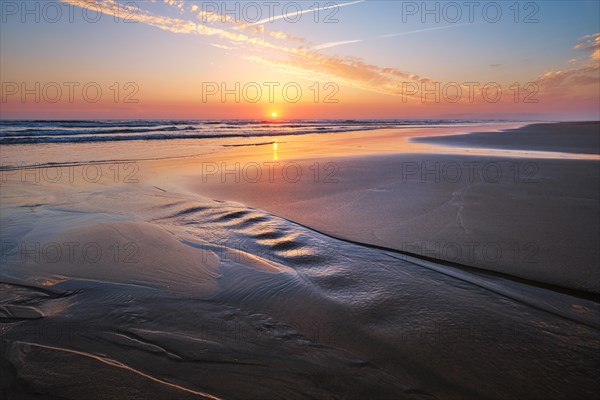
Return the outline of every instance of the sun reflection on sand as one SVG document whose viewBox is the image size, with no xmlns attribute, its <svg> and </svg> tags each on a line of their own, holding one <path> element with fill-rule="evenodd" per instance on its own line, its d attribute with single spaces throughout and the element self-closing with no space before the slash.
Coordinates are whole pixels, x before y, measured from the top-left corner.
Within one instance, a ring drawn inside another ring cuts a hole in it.
<svg viewBox="0 0 600 400">
<path fill-rule="evenodd" d="M 273 161 L 278 161 L 278 143 L 276 138 L 275 141 L 273 143 Z"/>
</svg>

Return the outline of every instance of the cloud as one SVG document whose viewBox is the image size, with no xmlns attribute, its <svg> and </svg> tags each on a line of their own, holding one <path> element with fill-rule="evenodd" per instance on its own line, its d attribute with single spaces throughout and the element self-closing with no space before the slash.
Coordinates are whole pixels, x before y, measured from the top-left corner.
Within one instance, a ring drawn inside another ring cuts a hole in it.
<svg viewBox="0 0 600 400">
<path fill-rule="evenodd" d="M 279 70 L 300 75 L 310 80 L 320 79 L 348 85 L 377 93 L 395 96 L 403 95 L 407 90 L 406 84 L 428 85 L 428 89 L 436 83 L 432 79 L 394 68 L 379 67 L 356 57 L 333 56 L 321 53 L 320 50 L 362 41 L 358 39 L 324 43 L 311 48 L 303 45 L 295 47 L 290 45 L 296 38 L 284 32 L 276 31 L 267 32 L 263 25 L 248 26 L 233 30 L 234 26 L 230 23 L 222 25 L 230 29 L 224 29 L 208 24 L 202 24 L 195 21 L 152 14 L 149 11 L 135 8 L 132 15 L 134 20 L 172 33 L 197 35 L 211 38 L 210 45 L 226 50 L 241 48 L 248 50 L 242 54 L 245 59 L 275 67 Z M 550 71 L 538 77 L 536 83 L 546 92 L 564 93 L 565 84 L 569 90 L 574 85 L 589 85 L 598 82 L 598 63 L 588 60 L 587 64 L 576 66 L 564 71 Z M 123 15 L 123 5 L 113 0 L 97 0 L 92 3 L 108 15 Z M 576 44 L 577 48 L 592 52 L 592 59 L 598 49 L 598 34 L 582 38 L 586 40 Z M 63 0 L 63 2 L 83 7 L 90 4 L 88 0 Z M 430 29 L 386 35 L 388 37 L 425 31 L 434 29 Z M 435 29 L 447 29 L 458 25 L 452 25 Z M 491 67 L 499 67 L 501 64 L 492 64 Z M 356 4 L 356 1 L 344 5 Z M 305 39 L 297 38 L 300 42 Z"/>
<path fill-rule="evenodd" d="M 450 25 L 439 27 L 428 28 L 417 30 L 402 32 L 388 34 L 379 36 L 379 38 L 388 38 L 401 36 L 431 31 L 447 29 L 453 28 L 466 25 L 470 25 L 468 23 L 464 23 L 462 24 Z"/>
<path fill-rule="evenodd" d="M 498 68 L 502 67 L 502 64 L 496 63 L 494 64 L 493 64 L 488 65 L 492 68 Z"/>
<path fill-rule="evenodd" d="M 281 31 L 266 31 L 268 35 L 276 39 L 289 41 L 296 42 L 305 42 L 305 39 L 300 37 L 295 36 Z M 264 28 L 264 25 L 260 27 Z M 257 27 L 259 26 L 254 26 Z"/>
<path fill-rule="evenodd" d="M 279 31 L 267 31 L 263 25 L 237 27 L 230 21 L 218 26 L 199 23 L 195 20 L 151 14 L 148 10 L 138 8 L 127 10 L 127 6 L 114 0 L 61 0 L 66 3 L 82 7 L 93 5 L 107 15 L 123 15 L 124 11 L 131 11 L 132 19 L 138 22 L 177 34 L 189 34 L 212 38 L 209 45 L 226 50 L 234 48 L 245 48 L 244 58 L 276 67 L 280 70 L 301 75 L 310 81 L 320 77 L 340 84 L 345 83 L 352 86 L 377 93 L 398 96 L 407 91 L 405 84 L 412 84 L 433 86 L 436 82 L 429 78 L 394 68 L 386 68 L 371 64 L 357 57 L 323 55 L 320 50 L 357 42 L 361 40 L 350 40 L 324 43 L 310 48 L 303 45 L 291 46 L 290 42 L 305 40 Z M 551 93 L 557 96 L 573 91 L 589 91 L 594 89 L 599 80 L 600 65 L 597 61 L 600 41 L 600 34 L 586 35 L 575 47 L 591 53 L 591 57 L 582 63 L 571 64 L 571 68 L 564 70 L 547 72 L 536 79 L 541 93 Z M 445 26 L 387 35 L 384 37 L 391 37 L 439 29 L 447 29 L 461 25 Z M 167 0 L 176 7 L 182 3 L 177 0 Z M 350 2 L 343 5 L 356 4 L 360 2 Z"/>
<path fill-rule="evenodd" d="M 277 50 L 279 46 L 274 45 L 258 37 L 251 37 L 242 33 L 234 32 L 202 24 L 198 24 L 193 21 L 156 15 L 136 7 L 129 10 L 131 13 L 128 19 L 174 33 L 191 34 L 195 34 L 203 36 L 215 36 L 228 41 L 236 43 L 243 43 L 266 48 Z M 104 14 L 114 16 L 121 16 L 125 12 L 124 8 L 129 6 L 120 4 L 114 0 L 61 0 L 65 3 L 81 7 L 86 7 L 90 4 L 94 4 L 95 8 L 101 10 Z M 168 1 L 177 1 L 175 0 L 165 0 Z"/>
<path fill-rule="evenodd" d="M 339 41 L 326 43 L 312 47 L 313 50 L 319 50 L 326 49 L 339 46 L 356 43 L 361 42 L 363 41 L 361 40 L 349 40 L 345 41 Z"/>
<path fill-rule="evenodd" d="M 180 13 L 183 13 L 184 11 L 185 4 L 185 0 L 163 0 L 164 3 L 174 7 L 177 8 Z"/>
<path fill-rule="evenodd" d="M 597 90 L 597 86 L 600 82 L 600 64 L 598 61 L 600 58 L 600 32 L 592 35 L 586 35 L 580 39 L 585 39 L 575 45 L 574 48 L 583 50 L 591 53 L 588 59 L 581 61 L 574 59 L 569 60 L 569 64 L 573 67 L 563 70 L 549 71 L 538 77 L 536 81 L 541 91 L 552 94 L 556 96 L 563 96 L 572 92 L 584 90 Z"/>
<path fill-rule="evenodd" d="M 573 68 L 565 70 L 551 71 L 547 72 L 539 77 L 538 76 L 537 83 L 542 87 L 548 89 L 557 88 L 566 85 L 586 85 L 600 82 L 600 79 L 597 72 L 600 71 L 600 66 L 583 66 L 585 67 Z"/>
<path fill-rule="evenodd" d="M 214 43 L 210 43 L 211 46 L 222 49 L 227 50 L 232 50 L 233 48 L 233 47 L 220 44 Z"/>
<path fill-rule="evenodd" d="M 600 60 L 600 32 L 592 35 L 587 35 L 581 38 L 586 39 L 578 43 L 573 47 L 576 49 L 581 49 L 587 51 L 591 53 L 591 60 Z"/>
<path fill-rule="evenodd" d="M 369 64 L 361 59 L 354 57 L 337 57 L 321 54 L 317 50 L 307 48 L 303 46 L 295 47 L 274 44 L 265 40 L 261 37 L 251 36 L 265 31 L 262 27 L 256 26 L 246 34 L 222 29 L 192 21 L 164 16 L 154 15 L 145 10 L 135 10 L 132 19 L 142 23 L 175 33 L 195 34 L 202 36 L 217 37 L 230 43 L 226 45 L 214 43 L 212 45 L 228 46 L 234 44 L 247 46 L 249 50 L 267 49 L 287 57 L 287 61 L 254 56 L 245 56 L 248 59 L 298 72 L 316 74 L 337 82 L 341 81 L 350 83 L 355 86 L 376 92 L 396 95 L 401 94 L 401 79 L 418 82 L 426 82 L 431 80 L 392 68 L 384 68 Z M 123 12 L 122 6 L 114 0 L 98 0 L 93 3 L 107 15 L 116 15 Z M 63 0 L 63 2 L 83 7 L 89 4 L 89 0 Z M 278 39 L 287 37 L 285 33 L 272 32 L 269 36 Z M 338 42 L 316 46 L 322 48 L 332 47 L 343 43 Z M 340 6 L 360 3 L 362 0 L 349 3 L 340 4 Z"/>
<path fill-rule="evenodd" d="M 304 76 L 305 78 L 314 80 L 316 76 L 331 80 L 338 84 L 343 83 L 374 92 L 397 96 L 402 95 L 404 88 L 403 83 L 411 82 L 421 84 L 432 82 L 431 79 L 392 68 L 385 68 L 370 64 L 356 57 L 346 57 L 330 56 L 319 53 L 311 49 L 298 48 L 286 51 L 290 59 L 281 60 L 255 56 L 249 56 L 245 58 Z"/>
</svg>

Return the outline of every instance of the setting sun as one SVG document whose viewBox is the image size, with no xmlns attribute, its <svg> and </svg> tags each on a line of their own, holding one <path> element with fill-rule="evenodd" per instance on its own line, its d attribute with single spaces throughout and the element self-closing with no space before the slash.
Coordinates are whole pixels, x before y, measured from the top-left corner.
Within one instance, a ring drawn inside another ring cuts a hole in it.
<svg viewBox="0 0 600 400">
<path fill-rule="evenodd" d="M 276 112 L 272 112 L 271 115 L 272 118 L 276 118 L 278 117 L 278 113 Z"/>
</svg>

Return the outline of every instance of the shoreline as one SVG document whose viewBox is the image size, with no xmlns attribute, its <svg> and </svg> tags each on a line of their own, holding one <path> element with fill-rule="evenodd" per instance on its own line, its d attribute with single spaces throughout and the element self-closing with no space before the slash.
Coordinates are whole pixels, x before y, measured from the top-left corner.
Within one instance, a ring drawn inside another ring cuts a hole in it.
<svg viewBox="0 0 600 400">
<path fill-rule="evenodd" d="M 423 135 L 432 134 L 435 129 L 442 134 L 470 133 L 464 126 L 424 126 L 400 128 L 386 128 L 365 130 L 337 132 L 321 132 L 291 135 L 282 134 L 269 136 L 257 136 L 247 135 L 243 137 L 229 137 L 198 139 L 146 140 L 134 141 L 130 144 L 143 147 L 143 150 L 151 152 L 158 156 L 149 158 L 143 156 L 131 157 L 124 159 L 97 159 L 89 162 L 89 157 L 71 161 L 84 163 L 151 161 L 159 159 L 172 159 L 196 157 L 200 157 L 217 152 L 223 152 L 232 147 L 254 146 L 258 144 L 264 144 L 264 137 L 272 137 L 271 143 L 281 140 L 304 143 L 313 139 L 326 143 L 332 139 L 339 142 L 340 138 L 357 136 L 363 137 L 372 133 L 377 137 L 383 132 L 395 131 L 399 133 L 402 140 L 413 134 Z M 36 160 L 48 160 L 37 164 L 43 165 L 56 165 L 55 160 L 57 156 L 64 157 L 64 152 L 57 154 L 52 150 L 59 148 L 76 149 L 80 152 L 90 150 L 89 154 L 96 155 L 114 152 L 113 144 L 109 142 L 87 143 L 86 142 L 64 143 L 15 144 L 4 146 L 5 150 L 4 159 L 1 168 L 6 164 L 23 164 L 23 159 L 14 159 L 10 153 L 17 153 L 28 150 Z M 488 131 L 494 131 L 502 127 L 519 127 L 520 123 L 508 123 L 479 125 L 481 130 Z M 178 152 L 191 148 L 195 151 L 182 155 L 170 150 L 170 147 L 176 148 Z M 376 153 L 385 149 L 376 147 L 371 151 Z M 123 152 L 122 144 L 127 142 L 116 143 Z M 46 149 L 50 154 L 51 159 L 46 155 Z M 304 145 L 303 150 L 308 151 L 308 147 Z M 132 152 L 131 155 L 143 154 Z M 401 147 L 396 151 L 402 151 Z M 85 152 L 83 156 L 89 156 Z M 406 147 L 406 143 L 401 143 Z M 164 155 L 165 151 L 168 155 Z"/>
<path fill-rule="evenodd" d="M 437 126 L 428 126 L 405 128 L 379 128 L 366 130 L 301 134 L 293 135 L 226 137 L 200 140 L 196 148 L 202 152 L 180 155 L 159 156 L 150 158 L 138 157 L 115 159 L 104 159 L 57 162 L 53 161 L 25 164 L 13 161 L 11 156 L 0 165 L 0 171 L 60 167 L 73 167 L 98 164 L 146 162 L 206 157 L 214 154 L 218 156 L 230 149 L 241 147 L 259 147 L 286 143 L 279 140 L 288 140 L 294 143 L 294 139 L 303 138 L 329 141 L 343 138 L 347 135 L 351 136 L 372 133 L 377 137 L 387 137 L 390 132 L 400 134 L 401 143 L 391 143 L 394 147 L 385 149 L 381 147 L 360 152 L 339 152 L 339 156 L 405 153 L 432 154 L 455 154 L 512 158 L 551 159 L 570 159 L 600 161 L 600 149 L 593 153 L 580 153 L 525 149 L 482 147 L 466 147 L 447 143 L 459 139 L 463 144 L 475 136 L 487 133 L 497 133 L 527 130 L 532 126 L 541 126 L 561 124 L 570 124 L 565 122 L 547 123 L 511 123 L 487 124 L 476 130 L 467 130 L 460 126 L 443 127 Z M 43 146 L 75 148 L 88 145 L 97 146 L 107 145 L 111 143 L 43 143 L 37 144 Z M 21 150 L 36 150 L 36 144 L 14 144 L 4 148 L 10 150 L 18 146 L 17 153 Z M 150 150 L 165 141 L 148 139 L 139 142 L 133 141 L 136 145 L 145 144 Z M 198 139 L 171 139 L 176 147 L 190 140 Z M 101 147 L 94 149 L 94 153 L 102 152 L 107 149 Z M 310 150 L 304 145 L 301 150 L 310 154 Z M 273 140 L 256 142 L 255 139 L 261 140 L 267 137 Z M 239 139 L 249 140 L 249 143 L 238 143 Z M 312 153 L 311 157 L 317 157 L 319 153 Z M 36 159 L 44 159 L 38 153 Z M 439 130 L 431 135 L 432 130 Z M 239 155 L 234 152 L 233 157 Z M 403 129 L 412 130 L 408 132 Z"/>
</svg>

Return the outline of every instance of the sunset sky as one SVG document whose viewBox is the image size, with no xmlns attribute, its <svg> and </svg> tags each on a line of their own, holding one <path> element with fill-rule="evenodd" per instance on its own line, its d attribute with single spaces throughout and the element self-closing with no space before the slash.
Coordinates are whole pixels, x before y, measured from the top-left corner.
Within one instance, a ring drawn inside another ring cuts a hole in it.
<svg viewBox="0 0 600 400">
<path fill-rule="evenodd" d="M 422 12 L 423 2 L 373 1 L 311 2 L 221 2 L 166 0 L 147 1 L 83 0 L 64 0 L 60 2 L 2 1 L 1 47 L 2 119 L 171 118 L 209 119 L 232 118 L 266 119 L 274 113 L 285 119 L 308 118 L 461 118 L 547 120 L 570 119 L 599 119 L 600 43 L 600 1 L 572 1 L 506 2 L 476 2 L 471 9 L 462 2 L 428 2 L 429 15 Z M 222 86 L 235 92 L 239 81 L 238 103 L 233 93 L 222 99 Z M 433 92 L 423 99 L 423 87 Z M 281 88 L 289 88 L 287 101 Z M 487 84 L 487 98 L 481 92 Z M 98 87 L 102 95 L 94 96 Z"/>
</svg>

